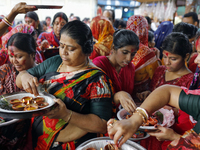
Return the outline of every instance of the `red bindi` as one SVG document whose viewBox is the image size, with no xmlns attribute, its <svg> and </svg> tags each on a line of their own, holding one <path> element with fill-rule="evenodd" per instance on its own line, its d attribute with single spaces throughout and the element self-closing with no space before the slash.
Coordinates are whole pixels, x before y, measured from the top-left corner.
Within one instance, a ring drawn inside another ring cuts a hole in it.
<svg viewBox="0 0 200 150">
<path fill-rule="evenodd" d="M 14 56 L 14 53 L 13 46 L 10 46 L 10 52 L 11 56 Z"/>
<path fill-rule="evenodd" d="M 168 52 L 164 52 L 164 53 L 167 57 L 169 54 Z"/>
</svg>

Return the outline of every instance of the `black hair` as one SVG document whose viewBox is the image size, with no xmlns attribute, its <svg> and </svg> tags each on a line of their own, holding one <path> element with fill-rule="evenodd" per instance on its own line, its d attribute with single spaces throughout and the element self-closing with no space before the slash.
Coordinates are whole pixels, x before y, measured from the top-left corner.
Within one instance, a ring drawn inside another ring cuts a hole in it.
<svg viewBox="0 0 200 150">
<path fill-rule="evenodd" d="M 77 19 L 75 20 L 79 20 L 80 22 L 80 17 L 76 16 L 73 17 Z"/>
<path fill-rule="evenodd" d="M 146 20 L 147 20 L 148 24 L 151 24 L 151 18 L 147 16 L 145 16 Z"/>
<path fill-rule="evenodd" d="M 154 37 L 154 33 L 152 31 L 148 30 L 148 42 L 152 42 L 152 41 Z"/>
<path fill-rule="evenodd" d="M 89 21 L 91 19 L 89 18 L 85 18 L 81 21 L 85 22 L 83 21 Z"/>
<path fill-rule="evenodd" d="M 179 23 L 174 26 L 172 33 L 173 32 L 181 32 L 187 35 L 188 38 L 190 39 L 196 36 L 196 33 L 198 29 L 197 27 L 191 24 L 186 23 L 182 22 Z"/>
<path fill-rule="evenodd" d="M 46 21 L 41 21 L 42 26 L 43 25 L 46 25 L 47 27 L 47 25 Z"/>
<path fill-rule="evenodd" d="M 62 12 L 59 12 L 55 14 L 53 18 L 52 25 L 53 25 L 57 17 L 61 17 L 62 18 L 68 23 L 68 18 L 66 14 Z"/>
<path fill-rule="evenodd" d="M 45 21 L 47 19 L 51 19 L 51 17 L 50 16 L 46 16 Z"/>
<path fill-rule="evenodd" d="M 199 29 L 196 33 L 196 35 L 195 39 L 197 40 L 200 36 L 200 31 Z"/>
<path fill-rule="evenodd" d="M 29 11 L 31 12 L 27 12 L 25 15 L 25 18 L 28 17 L 36 21 L 40 20 L 39 19 L 37 13 L 36 13 L 32 11 Z M 43 32 L 43 29 L 39 21 L 38 28 L 35 29 L 37 33 L 37 36 L 39 36 L 39 34 Z"/>
<path fill-rule="evenodd" d="M 21 50 L 22 51 L 23 51 L 29 54 L 35 54 L 36 52 L 36 46 L 35 39 L 30 34 L 26 33 L 22 33 L 18 32 L 18 33 L 13 34 L 8 41 L 7 46 L 8 49 L 8 46 L 14 46 Z"/>
<path fill-rule="evenodd" d="M 189 12 L 189 13 L 184 14 L 183 18 L 186 17 L 192 17 L 194 23 L 195 22 L 199 23 L 199 22 L 197 13 L 193 12 Z"/>
<path fill-rule="evenodd" d="M 191 54 L 192 50 L 192 46 L 189 41 L 188 37 L 184 34 L 179 32 L 173 32 L 171 33 L 167 36 L 166 37 L 163 42 L 162 45 L 162 49 L 174 54 L 178 54 L 179 55 L 183 57 L 181 58 L 185 58 L 187 53 Z"/>
<path fill-rule="evenodd" d="M 121 30 L 116 30 L 113 35 L 113 40 L 114 50 L 116 50 L 125 46 L 131 45 L 136 46 L 137 50 L 139 49 L 139 39 L 138 37 L 133 31 L 125 29 L 119 29 Z"/>
<path fill-rule="evenodd" d="M 83 22 L 78 20 L 73 20 L 75 21 L 72 21 L 64 25 L 60 32 L 60 37 L 63 34 L 65 34 L 72 38 L 72 39 L 76 40 L 76 41 L 82 48 L 83 53 L 86 54 L 91 54 L 93 50 L 93 38 L 91 30 L 89 26 Z"/>
<path fill-rule="evenodd" d="M 126 22 L 123 20 L 119 19 L 115 19 L 114 24 L 113 22 L 113 26 L 117 28 L 121 25 L 122 28 L 126 28 Z"/>
</svg>

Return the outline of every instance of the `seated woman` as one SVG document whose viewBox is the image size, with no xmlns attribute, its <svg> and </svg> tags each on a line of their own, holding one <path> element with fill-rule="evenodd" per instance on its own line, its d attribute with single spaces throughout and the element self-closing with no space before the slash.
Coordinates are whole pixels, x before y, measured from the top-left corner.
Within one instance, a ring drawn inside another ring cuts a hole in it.
<svg viewBox="0 0 200 150">
<path fill-rule="evenodd" d="M 135 71 L 134 92 L 134 99 L 137 103 L 138 102 L 140 101 L 136 99 L 136 94 L 149 89 L 149 84 L 151 79 L 152 79 L 154 72 L 159 65 L 158 61 L 155 54 L 153 50 L 151 50 L 148 46 L 148 25 L 147 20 L 142 16 L 138 15 L 134 15 L 130 17 L 127 22 L 127 29 L 131 30 L 136 33 L 139 38 L 140 42 L 139 49 L 132 60 L 132 64 L 133 63 L 135 67 Z"/>
<path fill-rule="evenodd" d="M 40 23 L 39 18 L 37 14 L 38 13 L 36 13 L 32 11 L 33 12 L 27 12 L 24 17 L 25 21 L 28 25 L 33 26 L 36 32 L 36 37 L 38 37 L 43 31 L 43 29 Z"/>
<path fill-rule="evenodd" d="M 193 73 L 186 67 L 185 63 L 189 57 L 192 51 L 191 44 L 190 44 L 188 39 L 184 34 L 176 32 L 177 33 L 172 33 L 168 35 L 165 39 L 162 44 L 163 52 L 163 59 L 165 66 L 159 66 L 156 70 L 151 81 L 150 86 L 150 90 L 152 91 L 156 89 L 158 87 L 165 84 L 170 84 L 179 86 L 183 86 L 189 88 L 193 78 Z M 189 115 L 184 112 L 180 110 L 178 112 L 177 109 L 175 115 L 176 113 L 177 120 L 173 127 L 174 131 L 180 134 L 182 134 L 187 130 L 193 128 L 189 118 Z M 149 150 L 156 150 L 166 149 L 166 147 L 169 143 L 168 141 L 160 142 L 154 137 L 149 138 L 141 141 L 141 145 Z M 144 91 L 144 92 L 137 94 L 138 98 L 144 100 L 150 93 L 150 91 Z"/>
<path fill-rule="evenodd" d="M 118 144 L 119 147 L 129 139 L 138 129 L 142 123 L 146 121 L 151 114 L 160 108 L 168 104 L 181 110 L 192 116 L 197 122 L 194 128 L 185 132 L 183 136 L 176 134 L 171 130 L 166 135 L 166 128 L 159 125 L 154 126 L 159 130 L 153 134 L 149 134 L 156 136 L 158 140 L 168 140 L 172 141 L 166 150 L 189 149 L 199 149 L 200 145 L 200 132 L 199 119 L 200 111 L 199 113 L 200 105 L 200 99 L 199 95 L 194 95 L 194 93 L 199 94 L 200 92 L 199 90 L 197 91 L 184 90 L 180 87 L 172 85 L 163 85 L 155 90 L 147 97 L 140 107 L 135 110 L 139 110 L 128 119 L 123 120 L 119 121 L 114 121 L 114 119 L 109 120 L 107 124 L 108 126 L 108 133 L 111 139 L 114 139 L 115 144 Z M 142 113 L 141 110 L 144 112 L 146 113 Z"/>
<path fill-rule="evenodd" d="M 135 68 L 131 61 L 139 48 L 139 39 L 136 34 L 132 31 L 124 29 L 120 30 L 118 30 L 114 32 L 113 39 L 113 44 L 111 52 L 112 53 L 108 56 L 102 56 L 96 57 L 93 61 L 94 64 L 105 72 L 111 80 L 112 81 L 115 93 L 114 100 L 115 104 L 117 104 L 121 103 L 123 107 L 131 113 L 135 110 L 135 105 L 132 98 L 133 95 L 134 85 Z"/>
<path fill-rule="evenodd" d="M 35 60 L 36 48 L 35 41 L 33 37 L 29 34 L 23 33 L 17 33 L 13 35 L 12 35 L 8 41 L 7 46 L 8 50 L 8 54 L 10 62 L 9 64 L 5 64 L 1 66 L 0 67 L 0 95 L 16 92 L 23 91 L 17 87 L 15 82 L 16 80 L 16 76 L 17 76 L 19 72 L 29 69 L 35 66 L 36 66 Z M 3 127 L 0 128 L 0 145 L 1 149 L 23 149 L 27 141 L 27 133 L 29 128 L 30 122 L 30 120 L 25 120 Z"/>
<path fill-rule="evenodd" d="M 60 33 L 61 28 L 68 22 L 68 19 L 65 13 L 61 12 L 59 12 L 55 14 L 52 22 L 53 28 L 54 29 L 50 32 L 44 32 L 39 35 L 37 39 L 37 43 L 40 48 L 41 52 L 42 51 L 47 48 L 52 47 L 59 47 Z"/>
<path fill-rule="evenodd" d="M 100 56 L 106 56 L 110 54 L 110 52 L 113 40 L 113 34 L 115 31 L 110 20 L 105 17 L 101 16 L 97 16 L 92 19 L 90 26 L 94 39 L 95 43 L 93 47 L 93 51 L 89 57 L 89 58 L 93 60 L 95 57 Z"/>
<path fill-rule="evenodd" d="M 29 25 L 25 24 L 20 24 L 16 26 L 9 32 L 2 37 L 2 49 L 0 53 L 0 66 L 7 63 L 10 63 L 8 54 L 7 50 L 8 51 L 6 47 L 7 47 L 7 43 L 11 36 L 16 33 L 27 33 L 33 36 L 34 38 L 35 36 L 35 31 L 33 27 Z M 41 55 L 38 50 L 36 50 L 35 61 L 38 64 L 42 62 L 43 62 L 42 56 Z M 7 57 L 2 57 L 3 55 Z"/>
<path fill-rule="evenodd" d="M 58 98 L 61 98 L 55 100 L 58 106 L 47 114 L 47 116 L 41 116 L 33 119 L 32 127 L 33 147 L 43 149 L 73 149 L 81 143 L 89 139 L 97 136 L 97 133 L 106 133 L 106 121 L 112 116 L 112 108 L 113 88 L 110 79 L 100 70 L 89 61 L 88 58 L 92 51 L 93 45 L 93 39 L 91 30 L 85 23 L 77 20 L 67 23 L 61 30 L 60 46 L 59 51 L 60 55 L 52 57 L 35 67 L 27 71 L 20 72 L 16 81 L 18 87 L 23 88 L 28 92 L 38 95 L 37 87 L 39 83 L 46 87 L 46 91 Z"/>
</svg>

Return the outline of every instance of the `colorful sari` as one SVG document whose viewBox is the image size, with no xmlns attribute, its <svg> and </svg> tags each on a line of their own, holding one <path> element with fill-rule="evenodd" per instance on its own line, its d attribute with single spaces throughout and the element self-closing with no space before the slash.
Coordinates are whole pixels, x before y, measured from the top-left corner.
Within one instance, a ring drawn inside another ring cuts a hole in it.
<svg viewBox="0 0 200 150">
<path fill-rule="evenodd" d="M 151 81 L 150 86 L 150 90 L 152 91 L 156 89 L 158 87 L 167 84 L 173 85 L 182 86 L 189 88 L 194 76 L 194 74 L 193 73 L 189 73 L 173 80 L 167 81 L 165 79 L 166 67 L 164 66 L 159 66 L 156 70 Z M 181 135 L 185 133 L 184 132 L 193 128 L 194 126 L 191 122 L 190 117 L 191 116 L 181 110 L 179 110 L 178 115 L 178 117 L 175 123 L 171 128 L 176 132 Z M 147 139 L 143 140 L 142 140 L 140 144 L 144 147 L 149 150 L 166 150 L 167 146 L 172 142 L 170 141 L 159 141 L 154 137 L 152 136 Z"/>
<path fill-rule="evenodd" d="M 116 70 L 113 66 L 112 66 L 109 60 L 106 56 L 99 56 L 94 59 L 93 62 L 96 66 L 102 69 L 108 76 L 111 80 L 112 81 L 115 93 L 121 91 L 125 91 L 131 95 L 133 95 L 134 86 L 134 82 L 135 68 L 133 64 L 131 63 L 130 63 L 125 67 L 121 68 L 120 72 L 118 74 Z"/>
<path fill-rule="evenodd" d="M 127 22 L 127 29 L 131 30 L 135 32 L 139 38 L 140 42 L 139 49 L 135 55 L 132 61 L 135 67 L 135 88 L 134 93 L 141 93 L 139 92 L 145 91 L 149 89 L 149 84 L 151 79 L 152 79 L 154 72 L 159 65 L 156 57 L 155 52 L 148 47 L 148 25 L 147 20 L 142 16 L 138 15 L 134 15 L 130 17 Z"/>
<path fill-rule="evenodd" d="M 0 53 L 0 65 L 2 65 L 6 63 L 9 63 L 9 58 L 7 54 L 7 48 L 6 48 L 8 40 L 9 40 L 12 35 L 19 32 L 22 33 L 27 33 L 32 34 L 34 31 L 34 27 L 31 26 L 26 24 L 20 24 L 18 25 L 12 29 L 12 30 L 2 37 L 2 49 Z M 43 60 L 41 55 L 36 49 L 35 62 L 38 64 L 42 62 L 43 62 Z"/>
<path fill-rule="evenodd" d="M 44 40 L 46 40 L 50 43 L 49 44 L 52 48 L 55 47 L 59 47 L 59 40 L 55 35 L 53 30 L 50 32 L 44 32 L 39 35 L 37 39 L 37 43 L 39 47 L 41 46 L 41 42 Z"/>
<path fill-rule="evenodd" d="M 113 27 L 111 22 L 105 17 L 101 16 L 96 16 L 98 17 L 93 18 L 91 22 L 90 27 L 92 32 L 93 38 L 94 36 L 95 43 L 93 47 L 93 51 L 89 58 L 92 59 L 93 59 L 98 56 L 105 56 L 109 55 L 111 48 L 113 40 L 113 34 L 115 31 Z"/>
<path fill-rule="evenodd" d="M 103 72 L 96 68 L 89 68 L 84 71 L 75 74 L 69 72 L 65 73 L 55 72 L 50 72 L 41 77 L 39 81 L 44 86 L 46 91 L 61 99 L 66 104 L 67 108 L 78 113 L 85 114 L 94 114 L 98 116 L 103 119 L 107 120 L 111 117 L 112 113 L 112 104 L 113 90 L 112 85 L 110 80 Z M 32 131 L 33 147 L 37 150 L 42 149 L 40 150 L 54 149 L 52 148 L 58 149 L 62 149 L 73 150 L 81 143 L 89 139 L 97 136 L 97 133 L 89 133 L 77 140 L 69 142 L 63 143 L 57 142 L 56 141 L 57 145 L 55 145 L 55 141 L 60 131 L 66 127 L 67 125 L 65 121 L 61 119 L 50 119 L 45 116 L 41 116 L 33 119 L 32 127 Z"/>
</svg>

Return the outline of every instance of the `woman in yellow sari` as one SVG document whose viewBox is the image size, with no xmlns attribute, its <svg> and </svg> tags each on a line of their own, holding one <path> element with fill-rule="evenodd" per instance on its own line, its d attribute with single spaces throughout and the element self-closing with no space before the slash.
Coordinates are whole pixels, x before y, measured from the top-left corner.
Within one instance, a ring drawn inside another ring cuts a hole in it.
<svg viewBox="0 0 200 150">
<path fill-rule="evenodd" d="M 135 66 L 135 84 L 134 93 L 135 97 L 137 92 L 138 93 L 147 89 L 149 89 L 149 83 L 152 78 L 153 75 L 156 68 L 159 66 L 158 61 L 155 54 L 153 50 L 151 50 L 148 46 L 148 25 L 147 20 L 142 16 L 138 15 L 134 15 L 130 17 L 127 22 L 127 29 L 134 31 L 138 36 L 140 41 L 139 49 L 135 55 L 132 61 L 132 62 Z"/>
<path fill-rule="evenodd" d="M 91 27 L 92 34 L 94 38 L 95 43 L 93 47 L 93 51 L 90 56 L 90 59 L 94 60 L 93 59 L 98 56 L 105 56 L 109 55 L 111 48 L 113 40 L 113 35 L 115 31 L 113 27 L 111 22 L 105 17 L 101 16 L 96 16 L 98 17 L 93 18 L 91 22 L 90 29 Z"/>
</svg>

